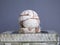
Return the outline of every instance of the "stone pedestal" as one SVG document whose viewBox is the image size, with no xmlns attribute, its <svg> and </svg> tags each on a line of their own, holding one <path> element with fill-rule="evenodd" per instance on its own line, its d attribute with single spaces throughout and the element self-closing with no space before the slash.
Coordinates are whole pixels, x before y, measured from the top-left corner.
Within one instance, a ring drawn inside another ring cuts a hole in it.
<svg viewBox="0 0 60 45">
<path fill-rule="evenodd" d="M 0 45 L 59 45 L 59 38 L 57 34 L 45 34 L 41 33 L 43 34 L 39 33 L 35 33 L 37 34 L 0 34 Z"/>
</svg>

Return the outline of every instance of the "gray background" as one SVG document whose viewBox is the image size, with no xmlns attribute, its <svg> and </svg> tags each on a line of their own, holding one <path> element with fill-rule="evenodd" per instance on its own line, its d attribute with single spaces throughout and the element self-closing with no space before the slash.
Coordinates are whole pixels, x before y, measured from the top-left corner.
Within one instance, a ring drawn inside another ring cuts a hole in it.
<svg viewBox="0 0 60 45">
<path fill-rule="evenodd" d="M 39 15 L 41 21 L 41 25 L 40 25 L 42 30 L 56 31 L 56 32 L 60 33 L 60 0 L 0 0 L 0 33 L 8 30 L 13 31 L 14 30 L 18 30 L 19 26 L 18 23 L 18 19 L 19 15 L 23 10 L 30 9 L 35 10 Z"/>
</svg>

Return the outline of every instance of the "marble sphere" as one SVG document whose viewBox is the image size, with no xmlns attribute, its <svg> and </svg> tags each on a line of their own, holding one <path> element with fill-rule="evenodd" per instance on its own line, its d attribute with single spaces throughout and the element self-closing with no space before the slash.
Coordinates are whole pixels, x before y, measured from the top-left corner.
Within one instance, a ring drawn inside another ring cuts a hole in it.
<svg viewBox="0 0 60 45">
<path fill-rule="evenodd" d="M 25 10 L 20 14 L 19 19 L 19 23 L 22 28 L 25 28 L 23 27 L 28 28 L 34 28 L 39 26 L 40 22 L 39 16 L 38 15 L 35 11 L 31 10 Z"/>
</svg>

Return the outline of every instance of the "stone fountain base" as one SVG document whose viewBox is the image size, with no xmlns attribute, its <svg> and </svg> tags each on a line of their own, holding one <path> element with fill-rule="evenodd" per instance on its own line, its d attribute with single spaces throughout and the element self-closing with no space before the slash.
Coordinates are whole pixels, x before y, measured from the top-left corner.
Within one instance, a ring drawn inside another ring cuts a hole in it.
<svg viewBox="0 0 60 45">
<path fill-rule="evenodd" d="M 0 34 L 0 45 L 59 45 L 59 38 L 57 34 L 47 34 L 41 33 L 38 33 L 34 34 Z"/>
</svg>

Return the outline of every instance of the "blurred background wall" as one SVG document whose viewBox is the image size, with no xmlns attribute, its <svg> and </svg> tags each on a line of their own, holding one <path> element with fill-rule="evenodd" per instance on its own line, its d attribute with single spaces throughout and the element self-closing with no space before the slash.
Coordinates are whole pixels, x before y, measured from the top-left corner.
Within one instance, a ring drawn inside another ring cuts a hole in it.
<svg viewBox="0 0 60 45">
<path fill-rule="evenodd" d="M 14 31 L 18 30 L 19 27 L 18 22 L 18 18 L 20 13 L 24 10 L 28 9 L 35 10 L 39 15 L 41 22 L 41 24 L 40 25 L 42 30 L 56 31 L 56 32 L 60 33 L 60 0 L 0 0 L 0 33 L 8 30 L 10 31 Z"/>
</svg>

